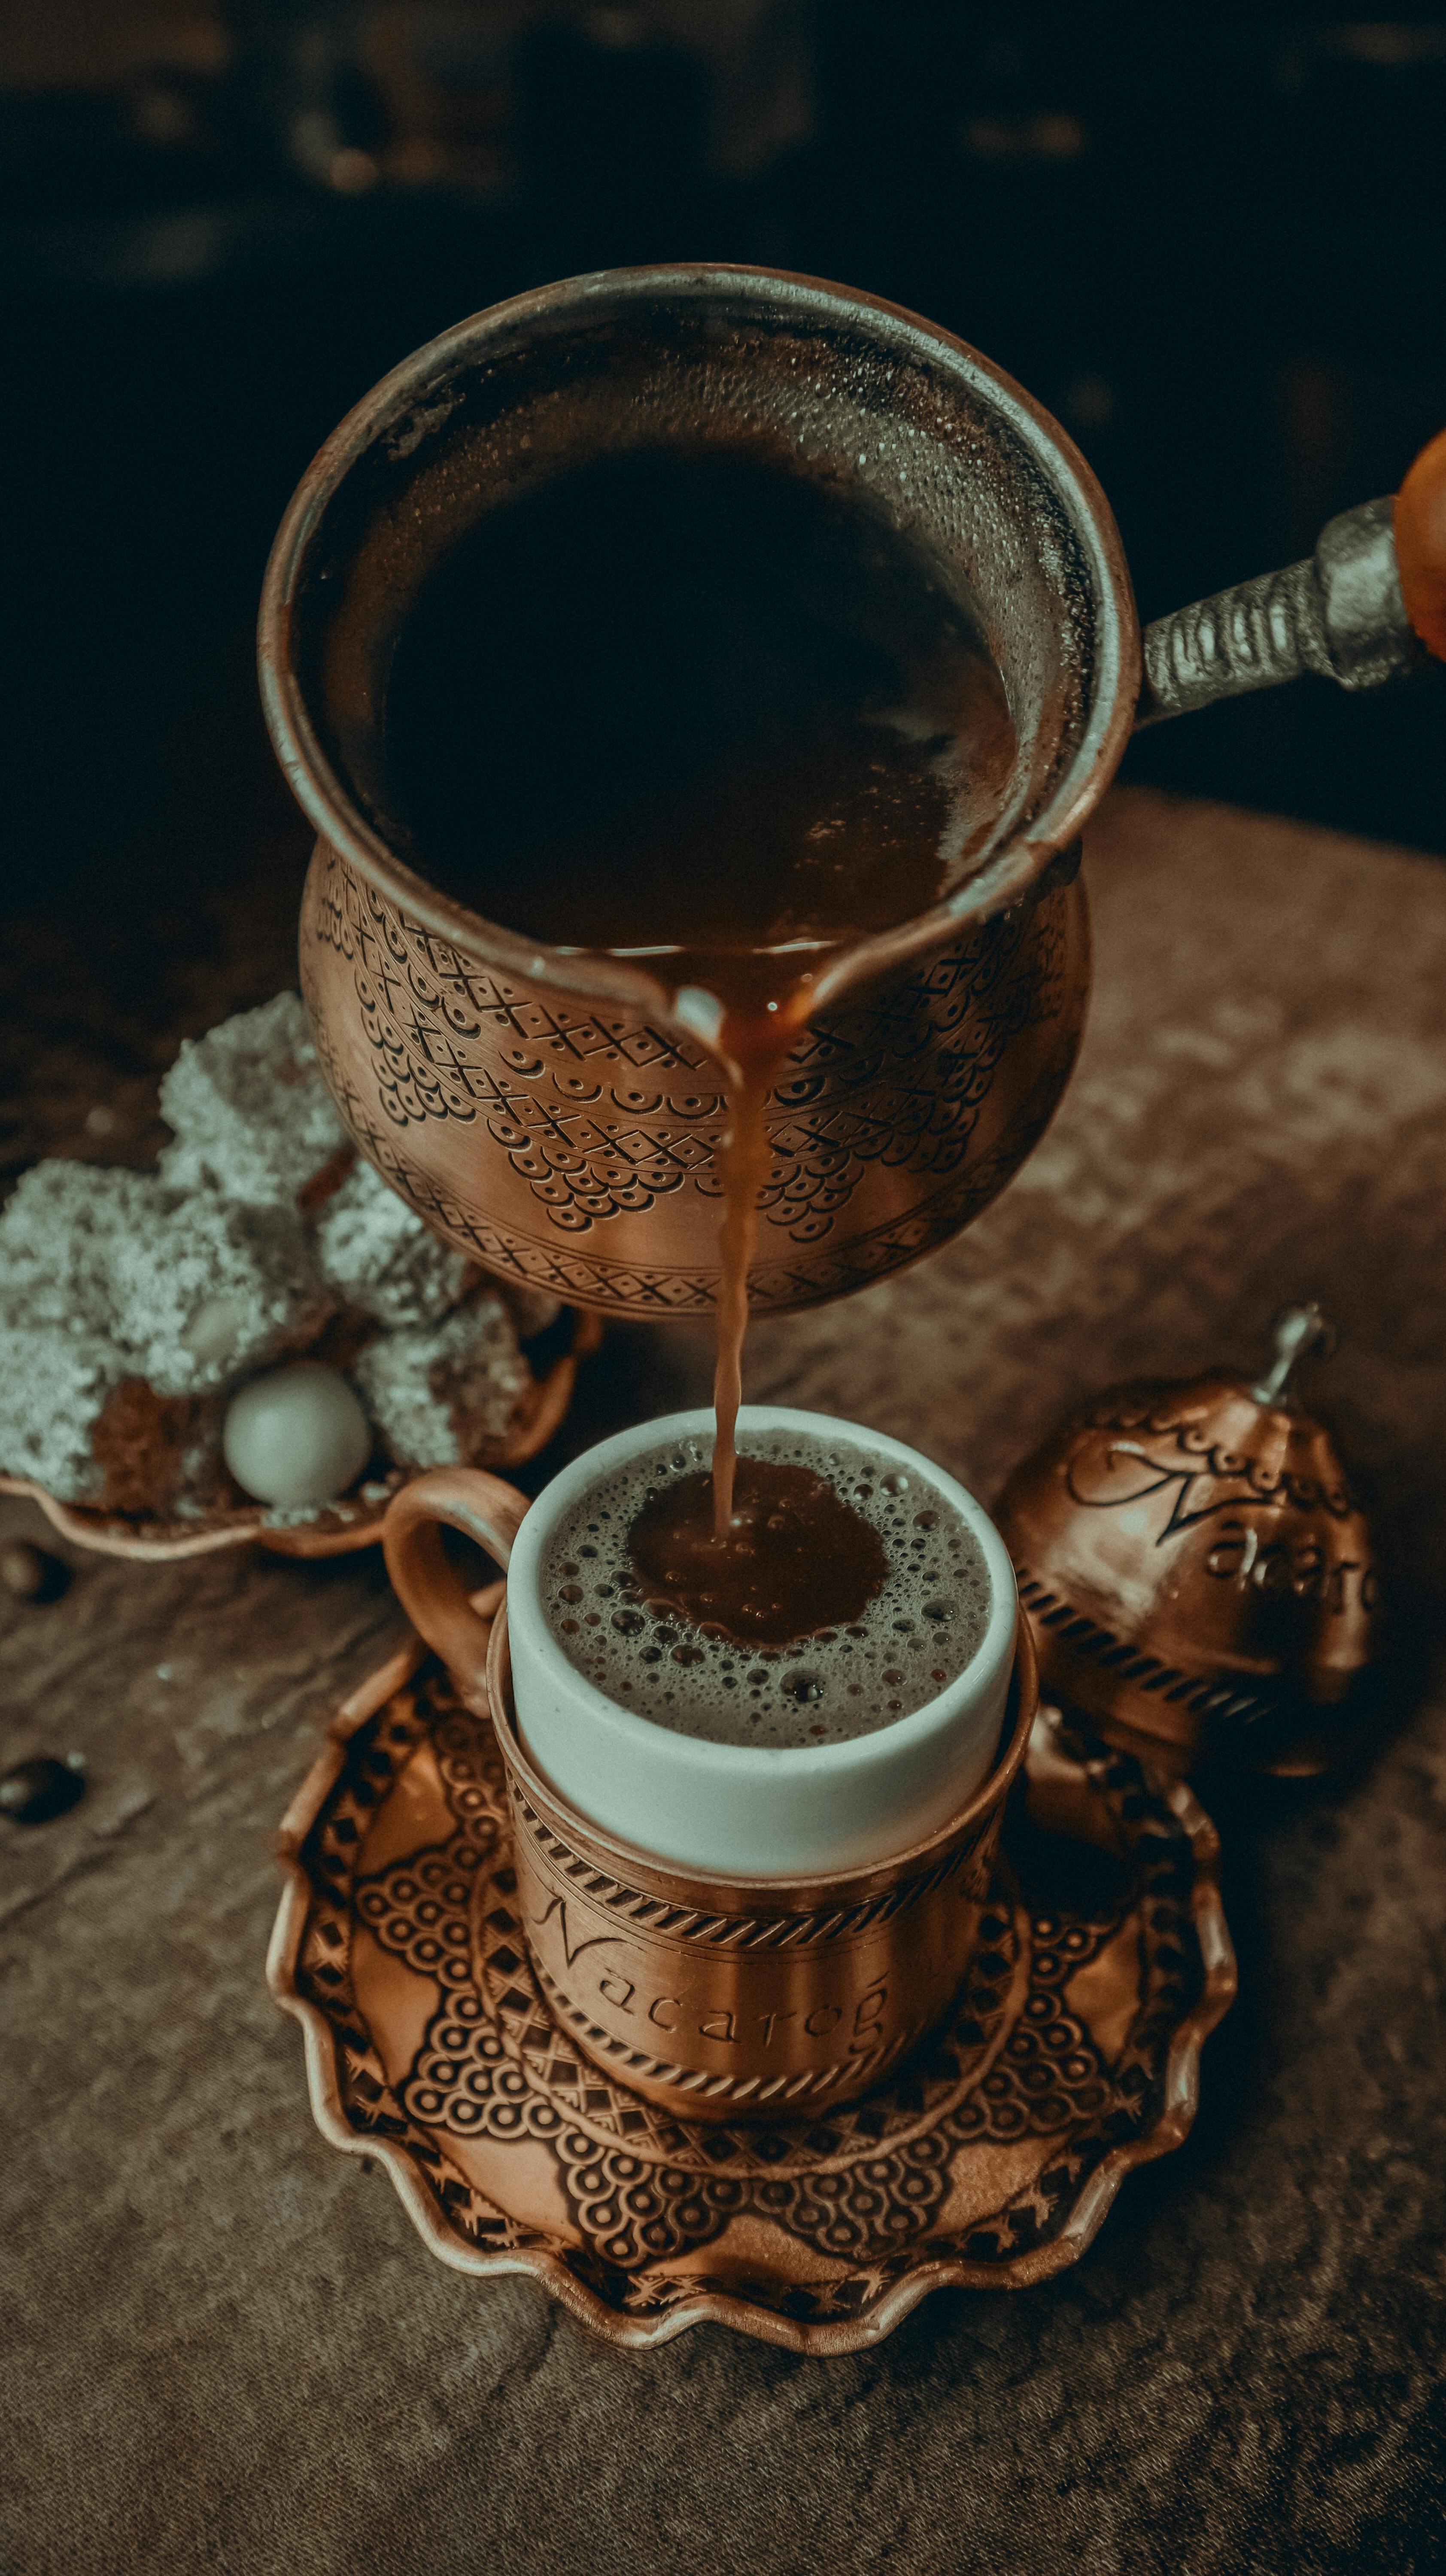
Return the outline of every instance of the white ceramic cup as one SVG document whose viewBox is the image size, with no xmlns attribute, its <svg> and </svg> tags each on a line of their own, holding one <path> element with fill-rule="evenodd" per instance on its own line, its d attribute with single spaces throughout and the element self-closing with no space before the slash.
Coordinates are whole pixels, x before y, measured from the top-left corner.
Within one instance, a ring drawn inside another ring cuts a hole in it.
<svg viewBox="0 0 1446 2576">
<path fill-rule="evenodd" d="M 451 1498 L 435 1515 L 469 1528 L 504 1566 L 514 1706 L 523 1747 L 535 1768 L 582 1817 L 656 1858 L 715 1876 L 786 1880 L 883 1861 L 943 1827 L 981 1785 L 997 1753 L 1014 1659 L 1017 1606 L 1012 1566 L 1002 1540 L 981 1505 L 946 1472 L 895 1440 L 834 1418 L 774 1406 L 748 1406 L 738 1414 L 739 1446 L 770 1430 L 812 1436 L 827 1447 L 856 1446 L 927 1483 L 973 1533 L 983 1553 L 992 1596 L 984 1635 L 970 1663 L 924 1707 L 860 1738 L 795 1748 L 723 1744 L 672 1731 L 614 1702 L 572 1664 L 548 1623 L 540 1584 L 550 1540 L 560 1520 L 586 1492 L 640 1455 L 690 1436 L 708 1440 L 712 1410 L 693 1411 L 639 1424 L 581 1454 L 529 1506 L 504 1514 L 499 1501 L 521 1502 L 493 1478 L 445 1469 L 405 1490 L 393 1507 L 399 1537 L 387 1553 L 399 1594 L 456 1672 L 462 1668 L 442 1627 L 424 1615 L 424 1590 L 401 1539 L 403 1520 L 415 1531 L 432 1489 Z M 500 1498 L 490 1510 L 481 1505 L 484 1486 Z M 477 1492 L 477 1509 L 466 1509 L 467 1488 Z"/>
</svg>

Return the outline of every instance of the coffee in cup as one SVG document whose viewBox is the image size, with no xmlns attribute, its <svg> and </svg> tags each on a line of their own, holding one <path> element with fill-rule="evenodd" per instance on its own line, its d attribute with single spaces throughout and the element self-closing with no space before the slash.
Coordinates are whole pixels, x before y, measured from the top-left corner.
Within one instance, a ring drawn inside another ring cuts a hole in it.
<svg viewBox="0 0 1446 2576">
<path fill-rule="evenodd" d="M 781 1426 L 749 1434 L 738 1458 L 731 1545 L 720 1551 L 712 1537 L 710 1441 L 695 1431 L 655 1442 L 585 1488 L 553 1526 L 539 1569 L 540 1598 L 548 1627 L 570 1664 L 608 1698 L 660 1728 L 725 1745 L 801 1750 L 865 1737 L 921 1709 L 973 1662 L 988 1627 L 992 1584 L 981 1541 L 933 1475 L 840 1425 L 820 1433 Z"/>
<path fill-rule="evenodd" d="M 739 1434 L 754 1471 L 798 1467 L 827 1485 L 835 1513 L 851 1489 L 868 1488 L 880 1527 L 847 1513 L 884 1563 L 878 1587 L 858 1617 L 811 1622 L 813 1634 L 780 1649 L 780 1665 L 707 1634 L 718 1623 L 597 1590 L 591 1598 L 564 1565 L 597 1566 L 581 1554 L 612 1498 L 668 1494 L 675 1503 L 691 1471 L 703 1476 L 714 1420 L 710 1409 L 639 1425 L 584 1453 L 528 1504 L 495 1478 L 444 1469 L 403 1488 L 387 1516 L 391 1579 L 477 1708 L 489 1708 L 485 1636 L 445 1564 L 436 1522 L 467 1528 L 506 1566 L 512 1691 L 520 1745 L 535 1768 L 587 1822 L 659 1861 L 757 1883 L 869 1866 L 933 1835 L 970 1802 L 997 1753 L 1016 1650 L 1017 1596 L 1009 1556 L 983 1507 L 943 1470 L 894 1440 L 799 1410 L 745 1407 Z M 573 1659 L 574 1633 L 563 1625 L 579 1613 L 578 1639 L 601 1637 L 603 1616 L 637 1616 L 645 1623 L 611 1630 L 640 1684 L 658 1625 L 677 1625 L 668 1660 L 680 1677 L 717 1671 L 695 1700 L 659 1697 L 660 1723 Z M 628 1534 L 636 1521 L 618 1499 L 619 1548 L 595 1585 L 623 1583 Z M 823 1697 L 791 1701 L 782 1683 L 793 1676 L 819 1678 Z M 807 1588 L 837 1569 L 801 1548 L 800 1578 Z M 746 1553 L 735 1545 L 712 1555 L 730 1580 Z M 701 1461 L 662 1476 L 658 1462 L 679 1455 Z M 936 1653 L 933 1640 L 943 1625 L 953 1637 L 953 1653 Z M 919 1511 L 939 1512 L 933 1528 L 915 1527 Z M 709 1528 L 707 1491 L 700 1493 L 701 1534 Z M 736 1694 L 760 1720 L 730 1712 Z M 704 1659 L 672 1663 L 676 1645 Z M 880 1503 L 888 1477 L 908 1480 Z"/>
</svg>

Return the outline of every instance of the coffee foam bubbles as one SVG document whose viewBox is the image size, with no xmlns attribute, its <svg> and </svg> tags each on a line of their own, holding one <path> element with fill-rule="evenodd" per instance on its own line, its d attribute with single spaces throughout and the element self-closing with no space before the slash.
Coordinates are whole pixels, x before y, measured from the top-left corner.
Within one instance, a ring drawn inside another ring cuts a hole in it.
<svg viewBox="0 0 1446 2576">
<path fill-rule="evenodd" d="M 826 1478 L 846 1503 L 880 1533 L 890 1574 L 856 1623 L 780 1648 L 753 1649 L 713 1635 L 642 1598 L 628 1548 L 628 1530 L 645 1501 L 673 1478 L 709 1467 L 712 1442 L 701 1435 L 667 1442 L 600 1480 L 563 1517 L 550 1538 L 540 1570 L 541 1599 L 549 1628 L 573 1666 L 614 1702 L 681 1734 L 737 1745 L 798 1748 L 844 1741 L 876 1732 L 926 1705 L 967 1667 L 983 1640 L 991 1609 L 990 1580 L 980 1543 L 949 1501 L 926 1476 L 859 1442 L 780 1431 L 745 1435 L 739 1454 L 801 1465 Z"/>
</svg>

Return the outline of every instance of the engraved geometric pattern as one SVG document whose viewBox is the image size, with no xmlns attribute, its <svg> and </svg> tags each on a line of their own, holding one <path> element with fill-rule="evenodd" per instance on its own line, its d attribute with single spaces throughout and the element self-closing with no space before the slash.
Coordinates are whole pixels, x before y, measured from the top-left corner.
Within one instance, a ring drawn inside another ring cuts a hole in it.
<svg viewBox="0 0 1446 2576">
<path fill-rule="evenodd" d="M 704 1943 L 710 1951 L 768 1948 L 796 1950 L 858 1934 L 897 1915 L 961 1872 L 990 1828 L 991 1818 L 982 1814 L 973 1832 L 947 1851 L 932 1867 L 895 1882 L 878 1895 L 846 1908 L 819 1909 L 797 1914 L 724 1915 L 686 1910 L 639 1891 L 576 1859 L 571 1850 L 534 1811 L 521 1789 L 513 1782 L 514 1831 L 522 1830 L 597 1904 L 605 1906 L 610 1919 L 644 1928 L 666 1914 L 668 1940 Z"/>
<path fill-rule="evenodd" d="M 1029 1912 L 999 1862 L 972 1967 L 947 2025 L 862 2102 L 790 2122 L 689 2123 L 643 2101 L 573 2050 L 532 1969 L 515 1919 L 506 1784 L 490 1726 L 461 1709 L 445 1676 L 430 1662 L 356 1733 L 299 1855 L 309 1895 L 294 1971 L 297 1993 L 321 2012 L 332 2035 L 343 2116 L 351 2132 L 399 2148 L 449 2233 L 467 2247 L 548 2253 L 620 2319 L 658 2321 L 708 2288 L 799 2325 L 866 2316 L 919 2265 L 954 2256 L 1004 2279 L 1020 2256 L 1060 2235 L 1110 2149 L 1144 2139 L 1163 2118 L 1172 2044 L 1202 1995 L 1202 1952 L 1192 1903 L 1198 1879 L 1191 1835 L 1151 1776 L 1073 1723 L 1059 1738 L 1130 1857 L 1119 1892 L 1090 1911 Z M 393 2073 L 356 1997 L 357 1937 L 362 1928 L 428 1993 L 422 2039 Z M 706 2252 L 737 2219 L 766 2220 L 825 2273 L 803 2282 L 798 2260 L 740 2284 L 734 2269 L 710 2276 Z M 1031 2179 L 960 2230 L 943 2213 L 971 2155 L 1035 2143 Z M 1134 1959 L 1124 2028 L 1103 2045 L 1073 1983 L 1111 1948 Z M 508 2156 L 524 2145 L 547 2156 L 567 2227 L 534 2226 L 508 2212 Z M 366 1843 L 400 1781 L 428 1832 L 408 1853 L 368 1869 Z"/>
<path fill-rule="evenodd" d="M 360 1148 L 417 1211 L 495 1272 L 513 1272 L 574 1302 L 661 1313 L 704 1310 L 714 1294 L 706 1267 L 636 1265 L 608 1247 L 608 1219 L 639 1216 L 683 1192 L 722 1206 L 716 1156 L 728 1113 L 716 1066 L 697 1043 L 627 1015 L 494 975 L 412 920 L 328 850 L 304 911 L 302 977 L 323 1062 L 343 1116 Z M 949 948 L 804 1030 L 769 1104 L 770 1175 L 758 1199 L 764 1230 L 750 1284 L 756 1304 L 791 1307 L 843 1293 L 902 1264 L 957 1231 L 993 1197 L 1044 1131 L 1075 1056 L 1080 1012 L 1070 969 L 1067 894 L 1059 890 L 976 926 Z M 498 1158 L 524 1190 L 536 1222 L 526 1230 L 494 1220 L 482 1198 L 467 1203 L 427 1174 L 426 1129 L 443 1121 L 475 1131 L 479 1176 Z M 1006 1051 L 1030 1028 L 1047 1030 L 1027 1092 L 989 1143 L 975 1137 Z M 364 1039 L 369 1076 L 361 1085 L 329 1035 L 317 952 L 328 951 L 349 971 L 348 1015 Z M 894 1212 L 873 1226 L 842 1222 L 870 1168 L 902 1175 L 889 1192 Z"/>
<path fill-rule="evenodd" d="M 786 1914 L 737 1915 L 693 1910 L 629 1887 L 572 1850 L 535 1811 L 515 1779 L 509 1779 L 515 1849 L 531 1844 L 542 1867 L 532 1892 L 566 1909 L 577 1896 L 591 1920 L 614 1927 L 604 1939 L 655 1933 L 670 1952 L 676 1943 L 706 1951 L 710 1961 L 722 1954 L 838 1949 L 947 1890 L 965 1913 L 983 1906 L 989 1885 L 999 1815 L 987 1809 L 958 1841 L 934 1861 L 853 1905 Z M 821 2104 L 843 2086 L 876 2081 L 920 2039 L 928 2023 L 894 2016 L 868 2046 L 855 2037 L 844 2056 L 760 2082 L 759 2073 L 712 2072 L 701 2087 L 714 2105 L 737 2101 L 740 2115 L 756 2122 L 765 2101 L 773 2118 Z M 700 2092 L 700 2075 L 607 2030 L 539 1962 L 537 1970 L 553 2019 L 577 2032 L 584 2052 L 607 2058 L 623 2083 L 669 2085 L 682 2097 Z M 510 1997 L 495 1983 L 485 1934 L 479 1939 L 478 1966 L 484 1990 L 506 2029 Z M 615 1959 L 620 1975 L 630 1971 Z"/>
</svg>

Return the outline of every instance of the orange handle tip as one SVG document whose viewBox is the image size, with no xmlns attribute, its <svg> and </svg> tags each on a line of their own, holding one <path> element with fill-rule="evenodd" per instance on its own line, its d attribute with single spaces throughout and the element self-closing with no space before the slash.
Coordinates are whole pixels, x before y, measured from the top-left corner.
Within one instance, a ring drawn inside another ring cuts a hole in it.
<svg viewBox="0 0 1446 2576">
<path fill-rule="evenodd" d="M 1432 654 L 1446 661 L 1446 433 L 1444 429 L 1417 457 L 1404 480 L 1394 502 L 1393 528 L 1403 602 L 1413 631 Z"/>
</svg>

